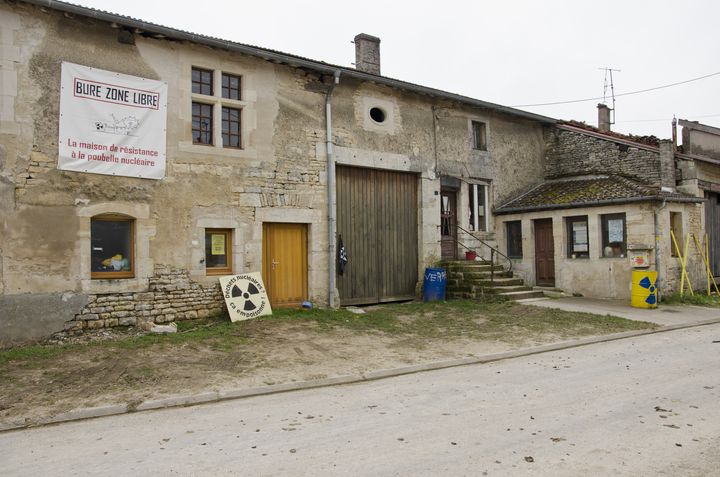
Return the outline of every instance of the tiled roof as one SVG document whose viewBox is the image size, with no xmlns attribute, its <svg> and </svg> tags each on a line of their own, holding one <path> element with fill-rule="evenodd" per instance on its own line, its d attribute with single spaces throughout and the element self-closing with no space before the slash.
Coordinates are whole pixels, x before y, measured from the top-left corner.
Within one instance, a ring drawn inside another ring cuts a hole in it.
<svg viewBox="0 0 720 477">
<path fill-rule="evenodd" d="M 78 15 L 128 28 L 132 31 L 138 31 L 153 37 L 192 42 L 224 50 L 237 52 L 296 67 L 306 68 L 330 75 L 340 72 L 344 76 L 352 77 L 364 81 L 370 81 L 392 87 L 462 103 L 553 125 L 558 120 L 546 116 L 461 95 L 384 76 L 376 75 L 352 68 L 332 64 L 270 49 L 231 41 L 164 26 L 127 16 L 57 0 L 22 0 L 26 3 L 43 8 L 49 8 L 72 15 Z"/>
<path fill-rule="evenodd" d="M 587 207 L 623 203 L 665 200 L 672 202 L 702 202 L 703 199 L 682 193 L 664 191 L 659 188 L 646 185 L 618 176 L 594 176 L 547 181 L 512 199 L 494 210 L 494 214 L 502 214 L 540 210 Z"/>
<path fill-rule="evenodd" d="M 653 135 L 647 136 L 641 136 L 629 134 L 624 134 L 613 131 L 601 131 L 600 129 L 579 121 L 573 120 L 568 120 L 564 121 L 560 121 L 559 124 L 565 125 L 576 128 L 581 129 L 594 134 L 605 136 L 609 139 L 618 139 L 641 144 L 657 148 L 660 142 L 659 138 Z"/>
</svg>

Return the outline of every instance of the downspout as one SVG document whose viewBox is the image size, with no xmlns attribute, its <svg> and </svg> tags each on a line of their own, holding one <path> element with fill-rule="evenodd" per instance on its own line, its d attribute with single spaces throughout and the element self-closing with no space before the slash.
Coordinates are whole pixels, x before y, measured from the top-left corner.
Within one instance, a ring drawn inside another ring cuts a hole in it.
<svg viewBox="0 0 720 477">
<path fill-rule="evenodd" d="M 335 70 L 332 82 L 326 94 L 325 106 L 326 120 L 326 143 L 327 165 L 328 207 L 328 301 L 330 309 L 335 308 L 335 265 L 336 261 L 335 252 L 336 216 L 335 163 L 333 149 L 332 121 L 331 102 L 332 94 L 340 78 L 340 70 Z"/>
<path fill-rule="evenodd" d="M 667 204 L 666 200 L 663 200 L 661 206 L 654 211 L 654 222 L 655 244 L 655 266 L 657 273 L 656 288 L 659 296 L 658 303 L 660 302 L 662 297 L 661 294 L 664 275 L 661 269 L 661 255 L 662 245 L 660 237 L 660 227 L 659 223 L 660 221 L 659 214 L 661 210 L 665 208 Z"/>
</svg>

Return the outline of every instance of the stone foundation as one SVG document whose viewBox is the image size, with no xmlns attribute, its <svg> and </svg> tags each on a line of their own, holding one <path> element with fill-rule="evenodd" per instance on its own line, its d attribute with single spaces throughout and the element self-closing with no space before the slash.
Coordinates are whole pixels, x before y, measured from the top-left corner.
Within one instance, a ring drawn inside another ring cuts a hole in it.
<svg viewBox="0 0 720 477">
<path fill-rule="evenodd" d="M 223 297 L 219 285 L 203 286 L 190 279 L 188 271 L 167 266 L 160 265 L 155 267 L 154 275 L 149 282 L 148 292 L 89 295 L 88 303 L 74 319 L 66 323 L 64 331 L 74 331 L 119 326 L 135 326 L 144 321 L 160 323 L 206 317 L 222 313 L 225 309 Z"/>
</svg>

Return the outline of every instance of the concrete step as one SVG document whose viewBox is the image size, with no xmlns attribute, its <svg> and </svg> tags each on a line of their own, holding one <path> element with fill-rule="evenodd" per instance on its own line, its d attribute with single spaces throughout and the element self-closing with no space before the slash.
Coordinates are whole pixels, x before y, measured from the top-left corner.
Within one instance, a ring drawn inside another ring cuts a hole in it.
<svg viewBox="0 0 720 477">
<path fill-rule="evenodd" d="M 503 296 L 508 298 L 513 301 L 518 300 L 544 298 L 544 294 L 540 291 L 530 289 L 526 291 L 520 291 L 506 292 L 498 294 L 498 296 Z"/>
<path fill-rule="evenodd" d="M 524 285 L 523 279 L 519 278 L 505 277 L 501 277 L 495 276 L 493 280 L 488 277 L 461 280 L 457 280 L 458 284 L 463 283 L 481 287 L 515 286 L 520 286 Z"/>
<path fill-rule="evenodd" d="M 485 293 L 502 294 L 514 292 L 518 292 L 533 291 L 533 288 L 523 285 L 514 285 L 512 286 L 506 286 L 486 287 L 483 289 Z"/>
</svg>

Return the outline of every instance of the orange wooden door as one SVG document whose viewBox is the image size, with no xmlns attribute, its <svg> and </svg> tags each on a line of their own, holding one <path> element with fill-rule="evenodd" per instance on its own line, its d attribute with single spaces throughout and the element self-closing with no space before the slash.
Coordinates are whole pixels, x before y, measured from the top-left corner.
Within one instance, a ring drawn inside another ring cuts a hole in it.
<svg viewBox="0 0 720 477">
<path fill-rule="evenodd" d="M 263 230 L 263 278 L 272 307 L 295 306 L 308 299 L 307 284 L 308 273 L 307 266 L 307 226 L 303 224 L 275 223 L 265 223 Z"/>
</svg>

